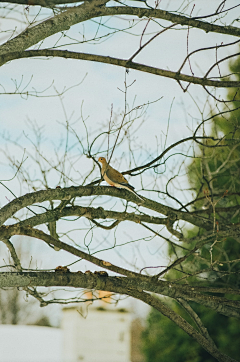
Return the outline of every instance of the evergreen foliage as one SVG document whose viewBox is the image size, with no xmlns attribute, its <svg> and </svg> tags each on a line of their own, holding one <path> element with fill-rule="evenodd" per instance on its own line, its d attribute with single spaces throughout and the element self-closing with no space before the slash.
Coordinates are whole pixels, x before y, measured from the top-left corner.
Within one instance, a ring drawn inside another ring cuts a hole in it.
<svg viewBox="0 0 240 362">
<path fill-rule="evenodd" d="M 240 184 L 240 93 L 239 89 L 228 89 L 228 99 L 232 101 L 225 104 L 224 112 L 216 117 L 212 119 L 211 133 L 213 137 L 222 136 L 222 140 L 219 144 L 220 147 L 211 147 L 210 141 L 196 150 L 196 156 L 188 168 L 189 182 L 192 190 L 195 194 L 196 200 L 190 207 L 194 210 L 203 209 L 197 214 L 209 219 L 214 217 L 215 221 L 214 227 L 216 234 L 221 228 L 221 221 L 228 221 L 229 227 L 239 226 L 240 220 L 240 198 L 239 194 Z M 172 280 L 181 279 L 183 283 L 200 281 L 202 285 L 210 286 L 209 281 L 214 287 L 221 286 L 239 288 L 240 280 L 240 264 L 238 260 L 240 255 L 240 243 L 235 241 L 230 236 L 218 243 L 217 237 L 215 245 L 207 244 L 201 249 L 201 254 L 196 253 L 187 258 L 184 262 L 184 271 L 189 270 L 189 276 L 183 277 L 180 266 L 168 273 L 168 279 Z M 153 308 L 148 316 L 146 329 L 143 334 L 143 350 L 147 362 L 183 362 L 211 362 L 216 360 L 211 356 L 174 323 Z M 190 303 L 192 308 L 199 316 L 219 349 L 223 352 L 238 360 L 239 352 L 240 330 L 238 320 L 224 316 L 197 304 Z M 195 246 L 194 237 L 202 234 L 203 230 L 196 227 L 185 232 L 185 236 L 191 239 L 191 243 L 181 243 L 185 247 L 191 250 Z M 240 57 L 230 64 L 230 69 L 235 75 L 236 79 L 240 82 Z M 184 317 L 194 326 L 194 324 L 180 305 L 175 301 L 171 301 L 171 305 L 176 312 Z M 234 212 L 225 209 L 234 206 Z M 228 109 L 235 109 L 229 113 L 224 113 Z M 172 246 L 169 250 L 169 254 L 173 255 Z M 237 260 L 229 264 L 227 260 Z M 194 274 L 198 269 L 203 272 Z M 183 250 L 182 255 L 188 253 Z M 228 140 L 232 141 L 230 146 Z M 229 295 L 224 296 L 231 299 Z"/>
</svg>

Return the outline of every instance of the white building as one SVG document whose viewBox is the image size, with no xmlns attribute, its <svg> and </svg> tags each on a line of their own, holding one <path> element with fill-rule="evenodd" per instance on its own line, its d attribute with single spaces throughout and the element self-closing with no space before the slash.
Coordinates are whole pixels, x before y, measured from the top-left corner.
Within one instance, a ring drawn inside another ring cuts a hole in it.
<svg viewBox="0 0 240 362">
<path fill-rule="evenodd" d="M 90 291 L 85 293 L 86 299 L 89 299 L 85 303 L 81 303 L 73 307 L 67 307 L 63 309 L 61 328 L 63 332 L 63 362 L 131 362 L 132 346 L 131 330 L 132 316 L 130 312 L 125 309 L 118 309 L 112 299 L 112 293 L 104 291 L 97 291 L 99 300 L 95 300 L 93 304 L 90 300 L 94 299 L 92 292 Z"/>
<path fill-rule="evenodd" d="M 58 328 L 54 328 L 38 326 L 12 325 L 0 325 L 0 361 L 3 362 L 62 362 L 62 353 L 61 349 L 62 341 L 62 331 Z"/>
<path fill-rule="evenodd" d="M 143 358 L 139 348 L 141 329 L 140 324 L 132 328 L 132 317 L 131 313 L 124 309 L 118 309 L 113 305 L 106 303 L 101 303 L 95 302 L 91 305 L 87 305 L 87 303 L 79 304 L 73 307 L 67 307 L 62 310 L 62 317 L 61 328 L 55 328 L 38 326 L 18 325 L 0 325 L 0 362 L 142 362 Z M 79 312 L 81 307 L 84 315 Z"/>
<path fill-rule="evenodd" d="M 76 307 L 70 308 L 65 308 L 63 311 L 62 325 L 63 335 L 63 362 L 131 362 L 131 317 L 130 313 L 124 310 L 118 309 L 90 306 L 86 317 L 81 316 Z"/>
</svg>

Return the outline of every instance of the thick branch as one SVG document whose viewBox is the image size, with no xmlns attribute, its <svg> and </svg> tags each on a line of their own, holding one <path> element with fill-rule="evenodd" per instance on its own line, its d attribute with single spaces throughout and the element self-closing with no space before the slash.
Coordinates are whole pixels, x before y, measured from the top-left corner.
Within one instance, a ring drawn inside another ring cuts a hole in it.
<svg viewBox="0 0 240 362">
<path fill-rule="evenodd" d="M 140 18 L 146 17 L 151 18 L 161 19 L 169 21 L 173 23 L 177 23 L 182 26 L 185 25 L 189 27 L 197 28 L 203 30 L 208 33 L 208 32 L 212 32 L 231 35 L 235 36 L 240 37 L 240 28 L 229 26 L 222 26 L 216 25 L 206 22 L 184 16 L 176 14 L 166 11 L 158 9 L 146 9 L 134 7 L 108 7 L 105 11 L 105 15 L 109 14 L 110 15 L 134 15 Z"/>
<path fill-rule="evenodd" d="M 208 288 L 200 288 L 200 292 L 198 292 L 198 288 L 192 287 L 192 286 L 157 280 L 154 278 L 127 270 L 83 252 L 80 250 L 72 246 L 55 239 L 39 230 L 28 228 L 20 228 L 22 227 L 12 225 L 3 228 L 1 234 L 2 237 L 13 235 L 25 235 L 35 237 L 66 251 L 81 258 L 83 258 L 96 265 L 114 272 L 128 276 L 128 278 L 124 278 L 116 277 L 115 281 L 122 282 L 121 286 L 125 285 L 125 288 L 138 286 L 141 290 L 145 290 L 167 296 L 174 299 L 181 298 L 201 304 L 220 313 L 230 317 L 240 318 L 240 302 L 227 299 L 222 297 L 218 297 L 211 295 L 203 294 L 203 292 L 208 292 Z M 79 284 L 75 284 L 79 279 L 74 279 L 74 276 L 72 280 L 68 279 L 68 283 L 65 286 L 81 287 L 81 279 Z M 47 284 L 46 286 L 58 286 L 55 280 L 51 278 L 51 284 Z M 37 283 L 42 281 L 36 281 L 36 285 L 41 286 L 43 285 Z M 25 274 L 26 277 L 31 276 L 35 274 Z M 71 275 L 75 275 L 73 272 Z M 220 287 L 220 293 L 222 292 Z"/>
<path fill-rule="evenodd" d="M 70 187 L 70 188 L 42 190 L 24 195 L 12 201 L 0 209 L 0 226 L 14 214 L 21 209 L 36 203 L 53 200 L 70 200 L 75 197 L 102 195 L 106 195 L 118 197 L 134 202 L 159 213 L 168 216 L 174 215 L 177 219 L 182 219 L 202 228 L 207 229 L 212 229 L 212 221 L 200 216 L 192 215 L 186 212 L 176 210 L 167 206 L 146 198 L 142 201 L 129 191 L 121 190 L 111 187 L 100 187 L 102 186 L 88 187 L 83 186 L 75 187 Z"/>
<path fill-rule="evenodd" d="M 38 272 L 0 272 L 0 288 L 7 287 L 23 287 L 30 282 L 32 286 L 44 286 L 48 287 L 57 286 L 66 286 L 80 288 L 87 288 L 91 289 L 93 287 L 86 286 L 82 284 L 84 280 L 83 276 L 88 278 L 87 283 L 98 278 L 103 282 L 100 289 L 109 288 L 111 283 L 119 283 L 115 285 L 126 287 L 133 287 L 137 285 L 140 289 L 171 297 L 175 299 L 180 298 L 181 293 L 189 300 L 190 293 L 192 293 L 192 297 L 202 294 L 216 300 L 219 303 L 225 302 L 225 298 L 217 297 L 213 297 L 213 295 L 204 294 L 202 293 L 221 294 L 225 294 L 240 295 L 240 290 L 238 289 L 211 287 L 206 287 L 192 286 L 188 284 L 178 284 L 178 283 L 160 280 L 156 281 L 151 277 L 145 276 L 144 278 L 118 277 L 108 277 L 108 279 L 102 279 L 102 277 L 94 274 L 83 274 L 76 272 L 77 273 L 68 272 L 68 279 L 66 285 L 66 281 L 59 277 L 59 273 L 36 271 Z M 231 300 L 230 302 L 238 303 L 233 305 L 240 310 L 239 302 Z M 166 291 L 172 291 L 172 294 Z"/>
<path fill-rule="evenodd" d="M 87 2 L 82 4 L 82 5 L 71 8 L 49 19 L 44 21 L 37 25 L 28 28 L 23 32 L 11 40 L 7 42 L 0 47 L 0 55 L 10 53 L 16 51 L 23 51 L 32 46 L 52 35 L 53 35 L 59 32 L 68 30 L 71 26 L 76 24 L 90 19 L 96 17 L 101 16 L 102 11 L 98 6 L 103 5 L 109 0 L 92 0 L 91 2 Z"/>
<path fill-rule="evenodd" d="M 204 348 L 216 358 L 220 361 L 229 362 L 233 362 L 234 360 L 220 352 L 214 344 L 197 331 L 188 323 L 158 299 L 144 292 L 141 287 L 140 283 L 136 284 L 136 278 L 131 279 L 129 284 L 129 278 L 109 277 L 104 277 L 94 274 L 70 273 L 44 273 L 38 272 L 32 273 L 0 273 L 0 287 L 11 287 L 15 286 L 22 287 L 32 287 L 37 285 L 48 286 L 53 286 L 78 287 L 92 289 L 104 290 L 128 295 L 143 301 L 158 310 L 170 319 L 192 337 L 198 341 L 202 346 Z"/>
<path fill-rule="evenodd" d="M 91 18 L 98 16 L 128 15 L 132 15 L 136 16 L 140 18 L 146 17 L 147 18 L 153 18 L 166 20 L 183 26 L 185 25 L 189 27 L 197 28 L 203 30 L 208 33 L 209 32 L 231 35 L 239 37 L 240 35 L 240 29 L 236 27 L 230 26 L 223 26 L 217 25 L 199 20 L 197 18 L 185 16 L 158 9 L 150 9 L 134 7 L 126 6 L 116 7 L 118 6 L 112 6 L 110 7 L 102 8 L 100 14 L 92 14 Z M 43 6 L 50 7 L 54 4 L 74 3 L 76 0 L 71 1 L 69 0 L 64 1 L 62 0 L 29 0 L 31 1 L 23 0 L 11 0 L 7 2 L 14 3 L 32 5 L 38 5 Z M 93 0 L 93 1 L 86 2 L 82 5 L 87 6 L 90 4 L 98 5 L 102 3 L 100 3 Z M 74 6 L 73 11 L 79 7 L 75 7 Z M 103 4 L 107 3 L 107 1 L 103 1 Z M 69 27 L 74 24 L 73 22 Z M 64 30 L 63 28 L 58 31 Z"/>
<path fill-rule="evenodd" d="M 47 7 L 51 8 L 57 5 L 62 5 L 74 3 L 78 3 L 81 1 L 77 0 L 6 0 L 0 0 L 0 2 L 16 4 L 28 6 L 38 6 Z"/>
<path fill-rule="evenodd" d="M 56 221 L 64 217 L 71 216 L 76 216 L 83 217 L 87 218 L 91 220 L 98 219 L 102 219 L 104 220 L 109 219 L 113 219 L 119 221 L 131 221 L 137 223 L 145 222 L 148 223 L 160 225 L 166 225 L 168 220 L 167 218 L 163 218 L 155 217 L 147 215 L 142 215 L 134 213 L 120 212 L 106 210 L 101 207 L 96 208 L 90 207 L 72 206 L 70 207 L 66 207 L 62 209 L 58 207 L 54 209 L 30 218 L 23 220 L 25 221 L 20 222 L 21 226 L 29 225 L 33 227 L 34 226 L 51 222 Z"/>
<path fill-rule="evenodd" d="M 167 70 L 153 67 L 123 59 L 115 58 L 108 56 L 104 56 L 93 54 L 73 52 L 69 51 L 53 50 L 44 49 L 42 50 L 31 50 L 23 52 L 19 51 L 19 52 L 8 53 L 4 55 L 0 56 L 0 65 L 14 59 L 45 56 L 68 58 L 79 60 L 85 60 L 104 63 L 123 67 L 129 69 L 133 69 L 148 73 L 165 77 L 173 79 L 177 81 L 182 81 L 190 83 L 197 84 L 203 86 L 208 86 L 221 88 L 238 87 L 240 86 L 240 82 L 236 81 L 213 80 L 203 77 L 197 77 Z"/>
</svg>

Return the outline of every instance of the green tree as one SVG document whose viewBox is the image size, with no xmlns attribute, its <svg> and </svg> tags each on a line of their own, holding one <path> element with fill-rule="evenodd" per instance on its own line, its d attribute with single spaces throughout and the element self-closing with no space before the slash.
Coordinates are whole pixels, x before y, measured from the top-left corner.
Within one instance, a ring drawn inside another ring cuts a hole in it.
<svg viewBox="0 0 240 362">
<path fill-rule="evenodd" d="M 148 316 L 146 329 L 143 333 L 143 351 L 146 357 L 146 361 L 158 362 L 160 361 L 169 362 L 173 361 L 176 362 L 180 362 L 184 361 L 189 362 L 200 362 L 198 353 L 199 349 L 197 343 L 192 343 L 191 338 L 187 335 L 180 329 L 175 327 L 173 322 L 159 313 L 154 309 L 152 309 Z M 175 310 L 177 313 L 177 306 L 175 306 Z"/>
<path fill-rule="evenodd" d="M 209 220 L 214 219 L 213 228 L 217 235 L 226 219 L 228 225 L 238 227 L 240 222 L 239 206 L 240 202 L 239 190 L 240 178 L 240 147 L 239 143 L 240 129 L 239 89 L 230 89 L 227 97 L 231 102 L 225 104 L 225 111 L 231 107 L 236 110 L 226 117 L 224 113 L 212 119 L 211 131 L 212 137 L 223 137 L 224 147 L 211 147 L 214 143 L 210 141 L 203 146 L 199 146 L 196 152 L 196 156 L 193 161 L 188 167 L 188 176 L 192 191 L 196 193 L 195 200 L 191 202 L 191 206 L 195 213 Z M 161 315 L 156 310 L 151 309 L 147 321 L 147 327 L 143 334 L 143 349 L 147 361 L 176 361 L 210 362 L 216 360 L 189 338 L 190 337 L 168 319 Z M 240 252 L 240 243 L 234 238 L 229 236 L 219 241 L 217 237 L 215 241 L 204 245 L 200 252 L 198 250 L 185 261 L 184 272 L 189 271 L 188 281 L 196 283 L 205 280 L 211 281 L 213 287 L 231 286 L 231 288 L 239 288 L 240 268 L 239 258 Z M 240 339 L 239 321 L 219 314 L 195 303 L 189 304 L 197 314 L 207 329 L 213 340 L 221 349 L 225 353 L 236 359 L 239 359 L 239 346 L 233 342 Z M 194 238 L 203 235 L 204 229 L 195 227 L 184 231 L 191 242 L 183 242 L 182 245 L 188 249 L 191 244 L 191 250 L 195 245 Z M 172 308 L 194 326 L 193 319 L 186 315 L 183 303 L 171 301 Z M 182 264 L 167 275 L 168 280 L 184 280 Z M 240 57 L 229 65 L 230 70 L 235 73 L 237 80 L 240 81 Z M 168 252 L 172 257 L 175 251 L 172 245 Z M 173 341 L 170 346 L 166 341 L 169 337 Z M 183 250 L 182 257 L 188 253 Z M 233 140 L 232 145 L 227 141 Z M 220 295 L 211 293 L 211 295 Z"/>
<path fill-rule="evenodd" d="M 209 354 L 198 344 L 171 321 L 152 308 L 147 319 L 147 324 L 142 336 L 143 344 L 142 350 L 146 358 L 146 362 L 168 362 L 172 361 L 177 362 L 187 361 L 196 362 L 212 362 L 217 360 Z M 240 339 L 239 323 L 238 320 L 221 315 L 220 315 L 201 306 L 192 303 L 191 305 L 207 329 L 215 343 L 220 346 L 223 352 L 238 360 L 239 358 L 239 345 L 234 342 Z M 175 312 L 183 316 L 190 323 L 194 326 L 189 317 L 177 302 L 174 301 L 170 303 Z"/>
</svg>

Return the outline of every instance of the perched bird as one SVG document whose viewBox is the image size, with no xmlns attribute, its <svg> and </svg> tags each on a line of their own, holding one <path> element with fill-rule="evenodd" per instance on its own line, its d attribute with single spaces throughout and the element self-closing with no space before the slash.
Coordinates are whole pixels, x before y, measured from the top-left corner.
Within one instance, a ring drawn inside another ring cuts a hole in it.
<svg viewBox="0 0 240 362">
<path fill-rule="evenodd" d="M 144 201 L 142 197 L 141 197 L 134 191 L 134 187 L 128 183 L 128 182 L 121 173 L 116 170 L 109 165 L 104 157 L 99 157 L 98 161 L 102 164 L 101 170 L 101 174 L 105 181 L 110 185 L 119 188 L 124 188 L 135 194 L 138 198 Z"/>
</svg>

